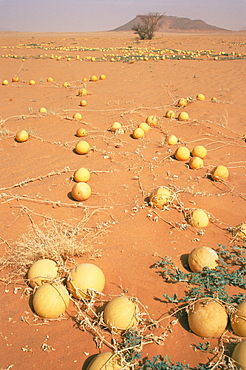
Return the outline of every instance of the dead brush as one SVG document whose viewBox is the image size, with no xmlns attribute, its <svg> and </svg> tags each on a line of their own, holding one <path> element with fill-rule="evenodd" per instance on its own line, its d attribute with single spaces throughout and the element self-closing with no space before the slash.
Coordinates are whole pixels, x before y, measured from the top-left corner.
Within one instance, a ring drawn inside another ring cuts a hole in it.
<svg viewBox="0 0 246 370">
<path fill-rule="evenodd" d="M 70 263 L 74 263 L 74 257 L 79 257 L 89 252 L 92 248 L 92 244 L 104 232 L 109 223 L 103 225 L 97 224 L 93 227 L 87 227 L 87 223 L 94 212 L 90 215 L 86 214 L 82 220 L 77 225 L 70 225 L 64 222 L 60 222 L 50 218 L 45 220 L 39 224 L 36 224 L 32 221 L 28 231 L 19 238 L 13 247 L 8 244 L 8 248 L 5 253 L 0 259 L 0 269 L 1 273 L 0 280 L 6 284 L 10 284 L 26 275 L 27 271 L 32 264 L 38 260 L 45 258 L 53 260 L 57 263 L 62 274 L 67 270 L 66 265 Z"/>
</svg>

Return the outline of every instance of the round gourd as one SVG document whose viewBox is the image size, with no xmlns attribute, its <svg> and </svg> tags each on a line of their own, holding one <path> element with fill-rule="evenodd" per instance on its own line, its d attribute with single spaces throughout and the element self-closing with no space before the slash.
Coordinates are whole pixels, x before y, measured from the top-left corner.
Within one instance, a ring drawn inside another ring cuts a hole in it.
<svg viewBox="0 0 246 370">
<path fill-rule="evenodd" d="M 58 267 L 55 261 L 48 259 L 41 259 L 33 263 L 28 272 L 28 276 L 29 284 L 34 288 L 35 286 L 39 286 L 48 281 L 49 280 L 56 278 L 58 274 Z"/>
<path fill-rule="evenodd" d="M 76 170 L 73 177 L 76 182 L 88 182 L 90 178 L 90 172 L 85 168 L 80 168 Z"/>
<path fill-rule="evenodd" d="M 90 77 L 90 81 L 97 81 L 98 79 L 99 78 L 95 75 L 93 75 Z"/>
<path fill-rule="evenodd" d="M 125 296 L 121 296 L 115 298 L 108 302 L 104 310 L 104 321 L 107 327 L 111 329 L 121 330 L 125 330 L 130 329 L 136 327 L 139 320 L 137 315 L 139 311 L 137 304 Z"/>
<path fill-rule="evenodd" d="M 79 104 L 81 106 L 86 106 L 87 105 L 87 101 L 85 100 L 81 100 Z"/>
<path fill-rule="evenodd" d="M 219 165 L 213 169 L 211 173 L 211 178 L 215 181 L 226 181 L 229 175 L 229 171 L 228 170 L 225 166 L 221 165 Z"/>
<path fill-rule="evenodd" d="M 190 157 L 190 150 L 186 147 L 180 147 L 178 148 L 177 148 L 174 155 L 177 160 L 181 161 L 188 160 Z"/>
<path fill-rule="evenodd" d="M 201 337 L 210 338 L 219 338 L 222 334 L 226 328 L 228 320 L 228 316 L 225 309 L 219 302 L 212 298 L 202 298 L 197 301 L 189 310 L 188 317 L 188 321 L 190 329 L 197 335 Z"/>
<path fill-rule="evenodd" d="M 73 198 L 78 201 L 84 201 L 88 199 L 91 195 L 91 188 L 87 183 L 83 182 L 77 182 L 73 187 L 71 193 Z"/>
<path fill-rule="evenodd" d="M 187 105 L 187 100 L 185 98 L 181 98 L 180 100 L 179 98 L 178 105 L 178 106 L 183 107 Z"/>
<path fill-rule="evenodd" d="M 204 95 L 200 93 L 201 94 L 198 94 L 196 98 L 198 98 L 196 99 L 202 101 L 205 100 L 205 96 Z"/>
<path fill-rule="evenodd" d="M 73 118 L 76 120 L 82 120 L 82 116 L 81 113 L 77 112 L 75 114 L 74 112 Z"/>
<path fill-rule="evenodd" d="M 159 208 L 163 209 L 161 208 L 165 207 L 163 206 L 171 202 L 172 198 L 172 194 L 171 193 L 167 188 L 163 187 L 159 187 L 155 189 L 154 189 L 151 194 L 150 197 L 150 202 L 151 206 Z"/>
<path fill-rule="evenodd" d="M 143 122 L 139 124 L 139 128 L 141 128 L 144 132 L 148 132 L 150 129 L 150 127 L 148 123 Z"/>
<path fill-rule="evenodd" d="M 109 352 L 104 352 L 99 354 L 95 357 L 93 359 L 89 364 L 86 370 L 115 370 L 122 369 L 123 367 L 121 364 L 120 357 L 116 355 L 115 356 L 113 352 L 107 351 Z M 125 369 L 129 369 L 128 367 L 124 367 L 124 370 Z"/>
<path fill-rule="evenodd" d="M 89 152 L 90 148 L 90 146 L 88 142 L 82 140 L 78 142 L 75 147 L 75 151 L 79 154 L 87 154 Z"/>
<path fill-rule="evenodd" d="M 204 246 L 201 246 L 194 248 L 191 252 L 188 257 L 188 262 L 190 269 L 194 272 L 201 272 L 204 268 L 205 267 L 212 269 L 216 268 L 218 265 L 217 260 L 218 262 L 218 257 L 219 258 L 217 254 L 212 248 Z"/>
<path fill-rule="evenodd" d="M 237 335 L 242 337 L 246 337 L 246 301 L 244 301 L 238 305 L 237 308 L 236 312 L 232 314 L 231 319 L 231 326 L 233 330 Z"/>
<path fill-rule="evenodd" d="M 232 359 L 236 361 L 236 366 L 240 369 L 246 370 L 246 340 L 242 340 L 244 341 L 238 343 L 234 349 L 232 356 Z"/>
<path fill-rule="evenodd" d="M 200 157 L 202 159 L 207 155 L 207 151 L 205 147 L 200 145 L 196 146 L 192 149 L 192 156 L 195 157 Z"/>
<path fill-rule="evenodd" d="M 171 145 L 176 145 L 178 142 L 178 138 L 174 135 L 172 134 L 168 136 L 167 139 L 166 138 L 168 144 Z"/>
<path fill-rule="evenodd" d="M 29 136 L 28 132 L 24 130 L 21 130 L 17 132 L 15 137 L 16 141 L 20 142 L 24 142 L 28 140 Z"/>
<path fill-rule="evenodd" d="M 175 116 L 175 112 L 171 110 L 170 110 L 168 111 L 167 111 L 165 115 L 167 119 L 168 118 L 174 118 Z"/>
<path fill-rule="evenodd" d="M 42 113 L 46 114 L 47 113 L 47 109 L 45 107 L 41 107 L 39 110 L 40 113 Z"/>
<path fill-rule="evenodd" d="M 45 318 L 49 318 L 51 319 L 56 318 L 65 312 L 68 307 L 70 299 L 69 294 L 66 288 L 61 284 L 53 284 L 45 283 L 39 287 L 34 294 L 33 299 L 33 306 L 34 310 L 38 316 Z"/>
<path fill-rule="evenodd" d="M 191 157 L 189 161 L 189 167 L 192 169 L 197 169 L 203 167 L 204 163 L 202 158 L 198 157 Z"/>
<path fill-rule="evenodd" d="M 187 112 L 181 112 L 178 116 L 178 120 L 181 121 L 188 121 L 189 120 L 189 116 Z"/>
<path fill-rule="evenodd" d="M 135 129 L 132 136 L 134 137 L 132 138 L 138 139 L 143 138 L 145 134 L 145 132 L 142 128 L 138 127 L 139 128 Z"/>
<path fill-rule="evenodd" d="M 85 299 L 90 297 L 88 294 L 88 289 L 97 291 L 98 292 L 102 292 L 104 288 L 105 284 L 105 277 L 101 269 L 97 266 L 93 264 L 89 263 L 82 263 L 73 268 L 69 273 L 67 281 L 67 287 L 73 296 L 78 299 L 85 298 Z"/>
<path fill-rule="evenodd" d="M 117 122 L 114 122 L 111 126 L 110 131 L 114 132 L 122 127 L 121 123 Z"/>
<path fill-rule="evenodd" d="M 207 214 L 204 210 L 200 209 L 197 209 L 193 211 L 190 217 L 190 223 L 191 225 L 196 227 L 201 228 L 208 226 L 209 222 L 209 219 Z"/>
<path fill-rule="evenodd" d="M 86 129 L 82 128 L 78 128 L 80 129 L 77 129 L 76 134 L 78 137 L 82 137 L 86 136 L 87 132 Z"/>
<path fill-rule="evenodd" d="M 87 89 L 83 88 L 81 88 L 80 90 L 79 88 L 78 95 L 82 96 L 86 96 L 88 93 Z"/>
<path fill-rule="evenodd" d="M 152 116 L 148 116 L 146 119 L 146 123 L 150 125 L 151 126 L 156 126 L 158 122 L 158 120 L 156 116 L 150 115 Z"/>
</svg>

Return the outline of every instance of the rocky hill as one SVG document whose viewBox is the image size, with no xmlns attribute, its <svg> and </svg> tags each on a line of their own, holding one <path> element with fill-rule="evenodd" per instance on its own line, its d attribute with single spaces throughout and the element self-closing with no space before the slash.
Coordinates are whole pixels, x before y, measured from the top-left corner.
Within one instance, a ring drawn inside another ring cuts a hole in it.
<svg viewBox="0 0 246 370">
<path fill-rule="evenodd" d="M 196 20 L 192 20 L 188 18 L 172 16 L 163 15 L 163 16 L 159 23 L 159 27 L 158 31 L 162 32 L 173 31 L 228 31 L 225 29 L 210 25 L 200 19 Z M 127 31 L 131 30 L 134 25 L 141 24 L 141 18 L 140 20 L 141 15 L 137 15 L 136 17 L 127 23 L 121 26 L 116 28 L 111 31 Z"/>
</svg>

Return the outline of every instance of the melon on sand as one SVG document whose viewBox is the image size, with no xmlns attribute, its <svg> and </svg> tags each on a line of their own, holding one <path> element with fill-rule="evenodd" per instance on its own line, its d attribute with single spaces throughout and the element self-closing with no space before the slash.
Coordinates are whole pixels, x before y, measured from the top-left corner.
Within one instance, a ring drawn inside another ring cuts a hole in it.
<svg viewBox="0 0 246 370">
<path fill-rule="evenodd" d="M 191 306 L 189 308 L 188 317 L 188 321 L 190 329 L 197 335 L 201 337 L 208 338 L 218 338 L 222 335 L 226 328 L 228 321 L 228 316 L 226 311 L 223 305 L 217 300 L 209 297 L 205 297 L 198 300 Z"/>
<path fill-rule="evenodd" d="M 126 296 L 121 296 L 114 298 L 109 302 L 108 302 L 104 310 L 104 321 L 106 325 L 109 329 L 118 330 L 125 330 L 133 328 L 137 326 L 139 319 L 137 315 L 139 311 L 138 305 L 132 300 Z"/>
</svg>

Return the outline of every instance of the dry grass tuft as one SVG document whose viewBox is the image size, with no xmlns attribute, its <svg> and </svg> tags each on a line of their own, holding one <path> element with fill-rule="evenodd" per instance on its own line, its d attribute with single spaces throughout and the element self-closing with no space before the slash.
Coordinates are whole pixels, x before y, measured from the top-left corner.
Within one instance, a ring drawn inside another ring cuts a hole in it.
<svg viewBox="0 0 246 370">
<path fill-rule="evenodd" d="M 74 257 L 79 257 L 92 250 L 92 242 L 100 236 L 105 231 L 105 227 L 99 224 L 94 227 L 85 227 L 91 217 L 87 215 L 79 223 L 74 226 L 66 223 L 57 221 L 52 218 L 44 221 L 38 225 L 32 222 L 27 232 L 21 236 L 14 246 L 9 245 L 5 255 L 0 258 L 0 271 L 7 270 L 7 272 L 0 277 L 0 281 L 9 284 L 26 275 L 27 271 L 32 264 L 39 259 L 46 258 L 54 260 L 58 265 L 61 270 L 65 270 L 68 263 L 74 263 Z"/>
</svg>

